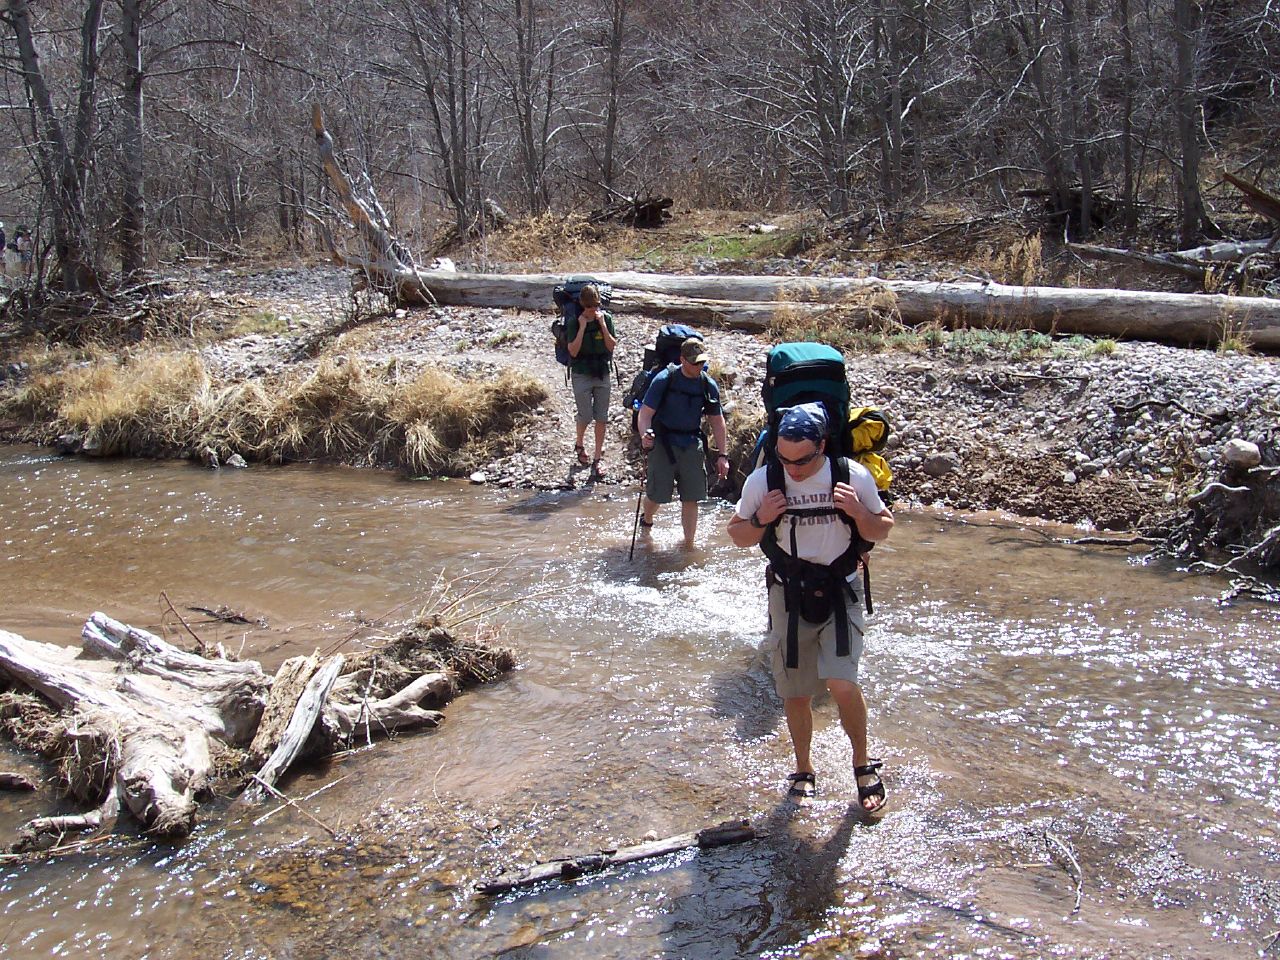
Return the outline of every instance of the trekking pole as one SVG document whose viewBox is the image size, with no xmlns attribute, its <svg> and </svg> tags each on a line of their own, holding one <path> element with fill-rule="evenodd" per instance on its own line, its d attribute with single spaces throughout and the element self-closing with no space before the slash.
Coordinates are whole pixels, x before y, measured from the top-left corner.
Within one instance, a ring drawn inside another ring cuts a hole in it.
<svg viewBox="0 0 1280 960">
<path fill-rule="evenodd" d="M 633 525 L 633 531 L 629 554 L 629 561 L 633 560 L 634 556 L 634 551 L 639 525 L 644 487 L 642 483 L 638 492 L 635 517 Z"/>
<path fill-rule="evenodd" d="M 642 452 L 645 456 L 644 463 L 644 467 L 641 472 L 639 490 L 638 489 L 636 511 L 633 526 L 633 531 L 629 555 L 629 561 L 633 560 L 634 556 L 634 549 L 636 541 L 641 513 L 641 507 L 647 475 L 647 454 L 642 447 Z"/>
</svg>

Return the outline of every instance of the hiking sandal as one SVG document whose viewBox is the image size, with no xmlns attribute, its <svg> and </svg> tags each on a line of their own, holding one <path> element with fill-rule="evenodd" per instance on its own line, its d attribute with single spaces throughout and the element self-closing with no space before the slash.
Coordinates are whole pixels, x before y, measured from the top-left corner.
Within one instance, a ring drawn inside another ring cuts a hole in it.
<svg viewBox="0 0 1280 960">
<path fill-rule="evenodd" d="M 875 777 L 875 782 L 868 784 L 857 783 L 859 804 L 864 814 L 874 814 L 880 812 L 884 807 L 887 800 L 885 788 L 878 772 L 883 765 L 883 761 L 872 758 L 868 764 L 854 767 L 855 783 L 860 778 L 868 776 Z M 873 807 L 867 807 L 864 802 L 869 799 L 878 800 Z"/>
<path fill-rule="evenodd" d="M 590 461 L 582 444 L 577 444 L 574 448 L 578 462 L 580 466 L 587 466 Z"/>
<path fill-rule="evenodd" d="M 591 464 L 591 472 L 592 476 L 598 479 L 603 479 L 607 478 L 607 470 L 603 463 L 602 459 L 594 459 Z"/>
<path fill-rule="evenodd" d="M 796 772 L 791 774 L 787 778 L 791 785 L 787 792 L 787 796 L 796 799 L 810 799 L 816 796 L 816 781 L 815 774 L 811 772 Z"/>
</svg>

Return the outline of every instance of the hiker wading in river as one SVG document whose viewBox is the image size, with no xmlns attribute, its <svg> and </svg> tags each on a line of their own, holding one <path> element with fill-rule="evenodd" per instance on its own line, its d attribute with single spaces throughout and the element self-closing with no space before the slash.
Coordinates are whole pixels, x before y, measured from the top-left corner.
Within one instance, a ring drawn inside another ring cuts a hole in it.
<svg viewBox="0 0 1280 960">
<path fill-rule="evenodd" d="M 768 464 L 758 467 L 745 481 L 740 500 L 728 525 L 728 534 L 737 547 L 761 546 L 770 562 L 767 569 L 769 630 L 773 644 L 772 669 L 795 753 L 796 769 L 789 777 L 789 795 L 801 801 L 816 794 L 816 780 L 810 753 L 813 730 L 812 698 L 825 686 L 837 705 L 841 723 L 850 742 L 860 804 L 866 813 L 879 813 L 887 797 L 878 773 L 881 763 L 868 757 L 866 704 L 857 677 L 863 645 L 863 587 L 857 571 L 871 545 L 888 537 L 895 520 L 881 501 L 873 476 L 857 461 L 841 461 L 848 470 L 848 482 L 833 482 L 832 462 L 825 455 L 829 420 L 821 404 L 806 403 L 781 411 L 774 455 L 782 466 L 781 489 L 770 489 Z"/>
<path fill-rule="evenodd" d="M 637 418 L 642 447 L 648 454 L 643 513 L 639 521 L 641 529 L 651 529 L 658 506 L 671 501 L 674 488 L 679 490 L 682 526 L 686 544 L 692 547 L 696 534 L 699 503 L 707 498 L 706 452 L 701 420 L 705 414 L 715 442 L 715 466 L 719 479 L 725 480 L 731 466 L 726 453 L 726 428 L 717 384 L 704 370 L 708 358 L 701 339 L 688 339 L 681 347 L 679 365 L 672 365 L 655 376 L 644 396 Z"/>
</svg>

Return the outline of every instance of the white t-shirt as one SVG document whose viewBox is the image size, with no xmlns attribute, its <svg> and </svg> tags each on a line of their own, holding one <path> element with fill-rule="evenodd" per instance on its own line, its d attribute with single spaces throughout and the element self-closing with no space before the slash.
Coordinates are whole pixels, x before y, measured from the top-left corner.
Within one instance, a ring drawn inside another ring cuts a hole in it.
<svg viewBox="0 0 1280 960">
<path fill-rule="evenodd" d="M 784 515 L 776 528 L 778 544 L 785 553 L 791 553 L 790 537 L 791 523 L 795 523 L 797 554 L 801 559 L 824 565 L 832 563 L 848 548 L 851 538 L 851 527 L 837 515 L 829 514 L 820 516 L 798 516 Z M 784 472 L 784 488 L 789 508 L 811 509 L 833 508 L 831 461 L 825 457 L 823 466 L 810 477 L 802 481 L 794 481 Z M 737 516 L 747 520 L 757 511 L 768 491 L 767 468 L 762 466 L 753 471 L 745 481 L 736 511 Z M 864 505 L 875 515 L 885 510 L 871 473 L 860 464 L 850 460 L 850 483 Z"/>
</svg>

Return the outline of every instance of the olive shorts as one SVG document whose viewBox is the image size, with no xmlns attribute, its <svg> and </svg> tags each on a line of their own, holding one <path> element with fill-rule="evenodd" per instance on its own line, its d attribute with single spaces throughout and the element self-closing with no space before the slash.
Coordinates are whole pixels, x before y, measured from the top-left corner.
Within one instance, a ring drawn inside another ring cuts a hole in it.
<svg viewBox="0 0 1280 960">
<path fill-rule="evenodd" d="M 834 615 L 821 625 L 814 625 L 800 618 L 798 625 L 798 668 L 788 670 L 785 666 L 785 657 L 788 617 L 781 584 L 770 585 L 768 592 L 769 626 L 772 650 L 772 667 L 777 693 L 783 699 L 815 696 L 825 690 L 825 680 L 836 679 L 856 683 L 858 679 L 858 667 L 864 644 L 864 623 L 861 590 L 857 584 L 851 583 L 856 599 L 844 598 L 849 625 L 849 657 L 836 656 L 836 632 Z"/>
<path fill-rule="evenodd" d="M 585 425 L 593 420 L 601 422 L 607 421 L 607 412 L 611 394 L 612 383 L 608 376 L 596 377 L 574 371 L 571 375 L 571 384 L 576 406 L 576 424 Z"/>
<path fill-rule="evenodd" d="M 703 446 L 700 440 L 690 446 L 682 448 L 672 444 L 672 451 L 676 458 L 674 465 L 668 456 L 665 445 L 659 439 L 649 454 L 645 494 L 653 503 L 662 504 L 671 503 L 673 490 L 678 486 L 680 502 L 699 502 L 707 499 L 707 479 Z"/>
</svg>

